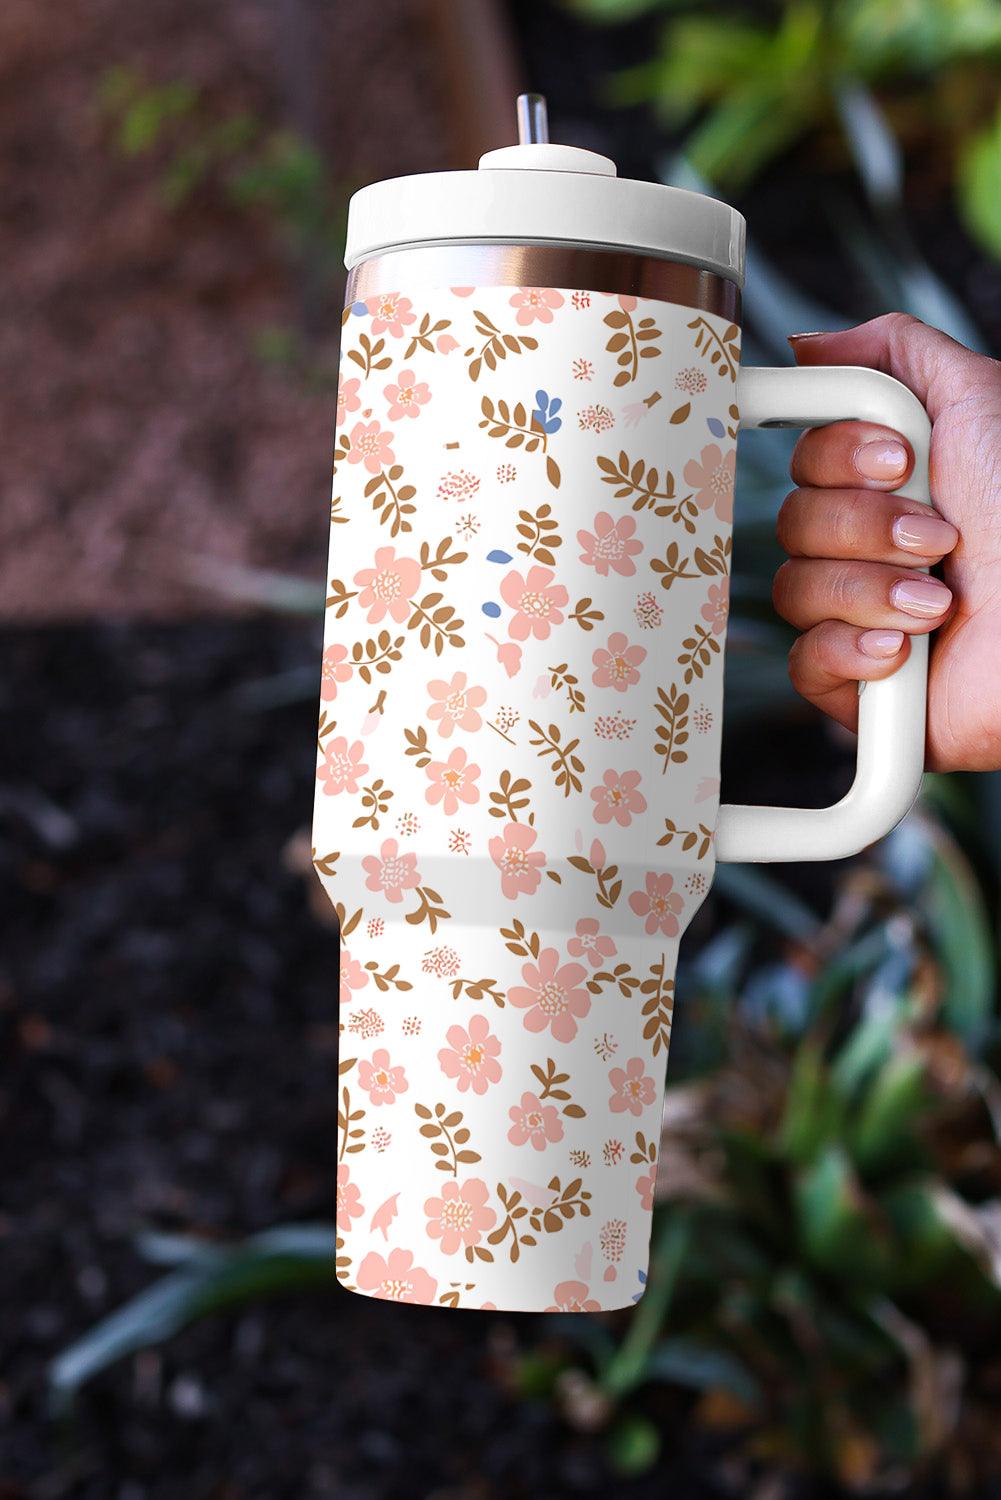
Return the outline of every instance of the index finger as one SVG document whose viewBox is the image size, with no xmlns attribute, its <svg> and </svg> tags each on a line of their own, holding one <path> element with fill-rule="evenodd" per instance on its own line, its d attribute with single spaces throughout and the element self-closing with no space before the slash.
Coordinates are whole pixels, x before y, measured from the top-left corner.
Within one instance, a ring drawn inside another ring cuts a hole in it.
<svg viewBox="0 0 1001 1500">
<path fill-rule="evenodd" d="M 892 429 L 868 422 L 846 421 L 810 429 L 802 435 L 796 445 L 790 465 L 791 478 L 801 486 L 828 488 L 867 488 L 881 490 L 896 490 L 910 475 L 915 461 L 908 441 Z"/>
</svg>

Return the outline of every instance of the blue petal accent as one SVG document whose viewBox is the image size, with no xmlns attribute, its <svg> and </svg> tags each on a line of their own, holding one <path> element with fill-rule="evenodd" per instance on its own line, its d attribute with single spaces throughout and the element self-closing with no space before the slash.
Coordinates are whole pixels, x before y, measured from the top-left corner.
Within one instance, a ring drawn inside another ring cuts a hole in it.
<svg viewBox="0 0 1001 1500">
<path fill-rule="evenodd" d="M 550 403 L 549 410 L 550 417 L 555 416 L 562 406 L 562 399 L 553 397 Z"/>
<path fill-rule="evenodd" d="M 725 436 L 725 428 L 721 421 L 716 418 L 707 418 L 707 426 L 710 432 L 716 437 L 721 438 Z"/>
<path fill-rule="evenodd" d="M 487 554 L 487 560 L 495 563 L 502 564 L 508 563 L 512 561 L 512 555 L 500 549 L 495 549 Z"/>
<path fill-rule="evenodd" d="M 368 314 L 368 309 L 365 301 L 356 301 L 351 308 L 351 313 L 356 316 L 364 316 Z"/>
<path fill-rule="evenodd" d="M 536 404 L 545 411 L 548 407 L 549 399 L 548 395 L 545 391 L 540 389 L 535 394 Z"/>
<path fill-rule="evenodd" d="M 501 613 L 501 609 L 500 605 L 492 601 L 488 601 L 482 605 L 482 612 L 490 618 L 494 619 L 499 617 Z"/>
</svg>

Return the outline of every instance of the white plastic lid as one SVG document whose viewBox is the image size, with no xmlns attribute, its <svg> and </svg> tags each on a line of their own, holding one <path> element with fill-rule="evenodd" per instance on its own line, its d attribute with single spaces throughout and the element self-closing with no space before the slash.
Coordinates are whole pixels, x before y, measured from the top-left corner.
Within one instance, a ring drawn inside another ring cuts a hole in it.
<svg viewBox="0 0 1001 1500">
<path fill-rule="evenodd" d="M 733 207 L 705 195 L 659 184 L 617 178 L 614 162 L 591 151 L 548 143 L 543 102 L 536 96 L 521 96 L 519 103 L 522 143 L 485 154 L 476 170 L 410 175 L 372 184 L 353 195 L 349 206 L 345 263 L 348 269 L 377 253 L 421 244 L 558 242 L 637 251 L 701 266 L 743 285 L 745 220 Z"/>
</svg>

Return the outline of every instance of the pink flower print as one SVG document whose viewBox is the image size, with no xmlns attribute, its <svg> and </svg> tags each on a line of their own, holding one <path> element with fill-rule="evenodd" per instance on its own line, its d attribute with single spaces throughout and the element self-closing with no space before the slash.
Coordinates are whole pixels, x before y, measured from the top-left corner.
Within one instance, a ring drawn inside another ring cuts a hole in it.
<svg viewBox="0 0 1001 1500">
<path fill-rule="evenodd" d="M 557 1109 L 551 1105 L 544 1105 L 537 1096 L 526 1091 L 521 1097 L 520 1105 L 510 1107 L 509 1118 L 512 1122 L 507 1138 L 511 1144 L 518 1146 L 528 1143 L 537 1151 L 543 1151 L 548 1143 L 556 1143 L 563 1139 L 564 1131 Z"/>
<path fill-rule="evenodd" d="M 514 642 L 498 643 L 494 637 L 487 635 L 487 639 L 491 640 L 496 648 L 496 654 L 498 663 L 503 666 L 509 678 L 517 675 L 521 668 L 523 655 L 521 646 Z"/>
<path fill-rule="evenodd" d="M 350 444 L 347 454 L 347 461 L 352 464 L 363 462 L 368 474 L 377 475 L 394 463 L 395 457 L 391 447 L 393 432 L 382 429 L 378 420 L 367 423 L 359 422 L 353 426 L 350 436 Z"/>
<path fill-rule="evenodd" d="M 367 611 L 368 623 L 373 624 L 382 621 L 387 614 L 397 623 L 403 623 L 410 615 L 410 601 L 420 585 L 421 568 L 416 560 L 404 557 L 397 558 L 393 545 L 376 548 L 374 567 L 362 569 L 354 575 L 354 581 L 359 587 L 359 605 Z"/>
<path fill-rule="evenodd" d="M 342 1001 L 349 1001 L 351 997 L 346 992 L 363 988 L 368 982 L 369 977 L 358 960 L 352 957 L 349 950 L 342 944 L 340 952 L 340 962 L 339 973 Z"/>
<path fill-rule="evenodd" d="M 322 655 L 320 696 L 323 701 L 328 702 L 336 698 L 338 684 L 349 680 L 352 674 L 352 667 L 346 659 L 348 655 L 347 648 L 339 644 L 332 644 L 325 649 Z"/>
<path fill-rule="evenodd" d="M 610 513 L 600 512 L 594 517 L 594 534 L 582 529 L 577 532 L 578 543 L 584 548 L 579 559 L 587 565 L 592 566 L 601 577 L 608 576 L 610 570 L 621 576 L 631 576 L 637 571 L 632 558 L 643 550 L 642 543 L 634 537 L 636 522 L 632 516 L 623 516 L 614 521 Z"/>
<path fill-rule="evenodd" d="M 384 388 L 384 395 L 389 405 L 387 414 L 389 421 L 396 422 L 405 417 L 416 419 L 420 414 L 420 408 L 431 400 L 431 392 L 426 382 L 417 382 L 413 369 L 400 370 L 398 383 L 389 383 Z"/>
<path fill-rule="evenodd" d="M 459 957 L 455 950 L 447 945 L 440 945 L 434 948 L 427 950 L 422 959 L 422 972 L 435 974 L 438 978 L 447 977 L 452 977 L 458 974 L 461 964 Z"/>
<path fill-rule="evenodd" d="M 373 319 L 371 327 L 373 335 L 388 333 L 394 338 L 403 336 L 405 327 L 415 321 L 411 300 L 394 291 L 367 299 L 366 306 Z"/>
<path fill-rule="evenodd" d="M 362 864 L 367 875 L 366 888 L 373 891 L 382 891 L 388 901 L 395 904 L 402 900 L 404 891 L 416 889 L 420 883 L 420 876 L 416 864 L 416 853 L 399 854 L 397 839 L 390 838 L 383 841 L 379 856 L 370 855 L 363 859 Z"/>
<path fill-rule="evenodd" d="M 510 823 L 505 826 L 502 836 L 491 838 L 488 846 L 490 855 L 500 871 L 502 895 L 514 901 L 518 896 L 535 893 L 541 881 L 541 869 L 546 863 L 544 852 L 532 848 L 538 836 L 535 829 L 524 823 Z"/>
<path fill-rule="evenodd" d="M 459 347 L 459 343 L 451 334 L 443 333 L 438 336 L 436 340 L 436 347 L 439 353 L 445 355 L 449 354 Z"/>
<path fill-rule="evenodd" d="M 361 404 L 358 394 L 360 383 L 360 378 L 345 378 L 341 376 L 338 383 L 337 410 L 337 425 L 343 424 L 346 415 L 359 409 Z"/>
<path fill-rule="evenodd" d="M 702 606 L 701 615 L 710 625 L 714 635 L 722 635 L 726 628 L 729 609 L 729 578 L 724 578 L 720 583 L 709 586 L 707 602 Z"/>
<path fill-rule="evenodd" d="M 453 1255 L 463 1248 L 467 1250 L 480 1242 L 481 1235 L 492 1229 L 496 1221 L 496 1211 L 487 1207 L 488 1190 L 485 1181 L 472 1177 L 460 1185 L 455 1179 L 444 1184 L 440 1196 L 429 1197 L 424 1203 L 424 1211 L 428 1218 L 427 1231 L 429 1237 L 439 1241 L 442 1252 L 447 1255 Z"/>
<path fill-rule="evenodd" d="M 346 737 L 341 736 L 327 740 L 324 746 L 324 760 L 315 773 L 322 784 L 325 795 L 336 795 L 346 791 L 352 794 L 357 793 L 359 779 L 370 769 L 361 759 L 364 749 L 362 741 L 356 741 L 349 746 Z"/>
<path fill-rule="evenodd" d="M 515 611 L 509 625 L 509 635 L 516 641 L 525 641 L 530 635 L 539 640 L 548 639 L 552 628 L 563 621 L 562 607 L 568 603 L 568 593 L 565 586 L 553 583 L 554 574 L 551 569 L 533 564 L 525 578 L 516 569 L 507 574 L 501 585 L 500 593 L 505 603 Z"/>
<path fill-rule="evenodd" d="M 601 784 L 591 789 L 590 796 L 595 803 L 594 818 L 600 824 L 606 824 L 614 820 L 619 827 L 629 827 L 634 816 L 643 813 L 647 807 L 646 798 L 637 790 L 642 776 L 638 771 L 627 771 L 620 774 L 610 769 L 605 771 Z"/>
<path fill-rule="evenodd" d="M 551 288 L 542 288 L 526 287 L 515 292 L 510 299 L 510 305 L 517 309 L 516 323 L 520 326 L 528 326 L 536 321 L 547 324 L 553 321 L 553 312 L 564 304 L 564 298 L 561 293 Z"/>
<path fill-rule="evenodd" d="M 598 968 L 617 954 L 617 948 L 613 939 L 600 933 L 598 920 L 593 918 L 582 918 L 577 921 L 575 936 L 570 939 L 567 945 L 568 953 L 575 958 L 586 958 L 592 968 Z"/>
<path fill-rule="evenodd" d="M 447 1030 L 446 1039 L 450 1046 L 437 1052 L 440 1065 L 446 1077 L 457 1080 L 458 1092 L 463 1093 L 471 1089 L 475 1095 L 483 1095 L 489 1086 L 498 1082 L 502 1075 L 502 1069 L 497 1059 L 501 1050 L 501 1042 L 490 1032 L 488 1021 L 483 1015 L 475 1014 L 470 1018 L 468 1029 L 456 1024 Z"/>
<path fill-rule="evenodd" d="M 733 492 L 736 454 L 732 447 L 725 456 L 717 444 L 710 444 L 702 449 L 700 460 L 690 459 L 683 470 L 685 483 L 695 491 L 694 500 L 701 510 L 714 509 L 717 516 L 721 521 L 731 521 L 733 517 Z"/>
<path fill-rule="evenodd" d="M 398 1248 L 390 1251 L 386 1259 L 374 1251 L 367 1254 L 358 1266 L 357 1283 L 359 1289 L 383 1300 L 428 1305 L 433 1303 L 437 1292 L 437 1281 L 426 1271 L 414 1265 L 413 1251 Z"/>
<path fill-rule="evenodd" d="M 575 1313 L 600 1311 L 600 1305 L 598 1301 L 590 1298 L 588 1285 L 582 1281 L 568 1280 L 556 1285 L 553 1292 L 554 1304 L 546 1308 L 547 1312 Z"/>
<path fill-rule="evenodd" d="M 605 867 L 607 856 L 604 846 L 598 838 L 594 838 L 589 849 L 589 856 L 590 862 L 595 870 L 601 870 Z"/>
<path fill-rule="evenodd" d="M 480 767 L 467 761 L 467 754 L 464 748 L 456 747 L 451 753 L 447 761 L 431 761 L 424 770 L 431 783 L 426 792 L 426 800 L 433 805 L 440 803 L 446 816 L 451 816 L 458 812 L 461 804 L 473 804 L 479 801 L 480 791 L 474 783 L 480 774 Z"/>
<path fill-rule="evenodd" d="M 336 1223 L 339 1230 L 350 1230 L 352 1219 L 362 1216 L 364 1212 L 360 1199 L 360 1192 L 358 1186 L 350 1181 L 350 1167 L 343 1162 L 338 1165 L 336 1187 Z"/>
<path fill-rule="evenodd" d="M 625 1068 L 613 1067 L 609 1072 L 609 1080 L 612 1090 L 608 1106 L 613 1113 L 627 1112 L 638 1117 L 644 1108 L 655 1102 L 655 1079 L 645 1074 L 643 1058 L 635 1057 L 628 1061 Z"/>
<path fill-rule="evenodd" d="M 572 365 L 572 371 L 573 379 L 577 381 L 589 381 L 593 378 L 595 366 L 591 360 L 582 356 L 573 360 Z"/>
<path fill-rule="evenodd" d="M 649 1213 L 653 1208 L 657 1174 L 656 1166 L 651 1166 L 649 1171 L 640 1175 L 634 1184 L 635 1190 L 640 1194 L 641 1208 Z"/>
<path fill-rule="evenodd" d="M 719 777 L 701 778 L 697 785 L 694 800 L 697 803 L 708 800 L 719 794 L 721 782 Z"/>
<path fill-rule="evenodd" d="M 449 738 L 457 727 L 472 734 L 482 727 L 482 718 L 478 711 L 486 702 L 486 690 L 480 686 L 467 686 L 467 673 L 457 671 L 449 681 L 433 680 L 428 682 L 427 687 L 432 701 L 427 715 L 429 720 L 438 722 L 439 731 L 443 738 Z"/>
<path fill-rule="evenodd" d="M 629 898 L 629 906 L 636 915 L 645 917 L 644 930 L 649 936 L 659 931 L 666 936 L 676 936 L 679 931 L 678 917 L 683 909 L 683 897 L 673 890 L 673 877 L 668 874 L 660 874 L 650 871 L 645 878 L 645 890 L 633 892 Z"/>
<path fill-rule="evenodd" d="M 358 1065 L 359 1086 L 367 1093 L 373 1106 L 395 1103 L 397 1095 L 407 1091 L 409 1086 L 402 1066 L 391 1066 L 389 1051 L 379 1047 L 372 1055 L 371 1060 L 361 1060 Z"/>
<path fill-rule="evenodd" d="M 639 667 L 646 658 L 647 650 L 637 645 L 631 645 L 623 632 L 613 632 L 608 639 L 606 648 L 599 648 L 592 654 L 592 662 L 596 669 L 591 680 L 598 687 L 611 687 L 622 693 L 640 680 Z"/>
<path fill-rule="evenodd" d="M 577 962 L 560 966 L 560 956 L 556 948 L 542 949 L 536 964 L 526 962 L 521 971 L 526 985 L 510 988 L 508 998 L 512 1005 L 526 1011 L 523 1019 L 526 1030 L 540 1032 L 549 1029 L 555 1041 L 570 1042 L 578 1034 L 577 1020 L 587 1015 L 591 1007 L 591 999 L 586 989 L 579 987 L 587 971 Z"/>
</svg>

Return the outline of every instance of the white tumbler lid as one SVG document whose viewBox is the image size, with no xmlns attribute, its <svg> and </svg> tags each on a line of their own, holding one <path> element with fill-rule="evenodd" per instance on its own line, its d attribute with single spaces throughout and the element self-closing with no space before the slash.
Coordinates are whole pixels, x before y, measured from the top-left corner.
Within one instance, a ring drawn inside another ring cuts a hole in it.
<svg viewBox="0 0 1001 1500">
<path fill-rule="evenodd" d="M 743 285 L 745 220 L 733 207 L 703 194 L 658 184 L 618 178 L 614 162 L 593 152 L 548 143 L 544 104 L 538 95 L 519 97 L 520 144 L 490 152 L 481 157 L 478 170 L 417 174 L 374 183 L 353 195 L 349 206 L 345 263 L 349 270 L 374 254 L 420 244 L 558 242 L 634 251 L 701 266 Z"/>
</svg>

